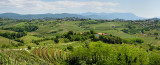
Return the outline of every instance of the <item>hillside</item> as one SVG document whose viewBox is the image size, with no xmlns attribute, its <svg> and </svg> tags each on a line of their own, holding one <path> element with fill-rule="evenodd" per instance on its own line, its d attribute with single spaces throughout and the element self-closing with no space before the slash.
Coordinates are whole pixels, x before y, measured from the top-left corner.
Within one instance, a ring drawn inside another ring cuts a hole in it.
<svg viewBox="0 0 160 65">
<path fill-rule="evenodd" d="M 13 13 L 2 13 L 4 14 L 0 14 L 0 17 L 3 17 L 13 19 L 28 19 L 26 20 L 35 19 L 40 19 L 48 17 L 51 17 L 56 19 L 57 18 L 61 18 L 70 17 L 74 17 L 85 18 L 83 16 L 75 14 L 61 13 L 63 14 L 49 14 L 51 13 L 47 14 L 28 14 L 24 15 Z"/>
<path fill-rule="evenodd" d="M 159 55 L 160 51 L 160 21 L 152 19 L 144 20 L 97 20 L 81 18 L 69 17 L 65 18 L 61 18 L 53 20 L 44 19 L 26 20 L 21 19 L 21 20 L 10 19 L 4 18 L 0 18 L 0 56 L 2 60 L 3 61 L 0 61 L 2 65 L 4 64 L 13 65 L 22 64 L 29 65 L 27 64 L 34 65 L 79 65 L 84 64 L 89 65 L 93 64 L 100 65 L 116 65 L 120 64 L 127 65 L 159 65 L 160 57 Z M 16 15 L 18 14 L 13 14 Z"/>
<path fill-rule="evenodd" d="M 89 13 L 85 13 L 81 14 L 83 15 L 90 18 L 95 19 L 107 19 L 111 20 L 116 19 L 120 19 L 131 20 L 135 20 L 144 19 L 146 18 L 136 16 L 135 14 L 129 13 L 93 13 L 87 12 Z"/>
</svg>

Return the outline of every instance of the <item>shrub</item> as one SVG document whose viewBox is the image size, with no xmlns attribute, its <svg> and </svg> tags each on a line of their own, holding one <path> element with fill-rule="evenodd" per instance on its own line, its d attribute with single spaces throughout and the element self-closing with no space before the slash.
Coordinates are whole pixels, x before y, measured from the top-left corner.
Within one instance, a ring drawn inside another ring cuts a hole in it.
<svg viewBox="0 0 160 65">
<path fill-rule="evenodd" d="M 57 43 L 59 43 L 59 41 L 57 37 L 54 41 Z"/>
<path fill-rule="evenodd" d="M 153 50 L 155 47 L 153 45 L 149 44 L 149 50 L 152 51 L 153 51 Z"/>
<path fill-rule="evenodd" d="M 160 46 L 159 47 L 158 45 L 157 50 L 160 50 Z"/>
<path fill-rule="evenodd" d="M 154 33 L 154 35 L 159 35 L 159 33 Z"/>
<path fill-rule="evenodd" d="M 156 41 L 158 38 L 159 37 L 155 37 Z"/>
<path fill-rule="evenodd" d="M 136 39 L 131 39 L 131 42 L 136 43 L 140 43 L 138 44 L 144 43 L 144 40 L 139 38 L 134 38 Z"/>
<path fill-rule="evenodd" d="M 73 46 L 68 46 L 67 49 L 71 51 L 73 51 Z"/>
<path fill-rule="evenodd" d="M 4 44 L 0 47 L 3 48 L 9 48 L 11 46 L 9 45 Z"/>
<path fill-rule="evenodd" d="M 70 41 L 69 39 L 65 38 L 64 37 L 64 42 L 67 43 Z"/>
<path fill-rule="evenodd" d="M 31 49 L 31 46 L 28 46 L 28 49 Z"/>
</svg>

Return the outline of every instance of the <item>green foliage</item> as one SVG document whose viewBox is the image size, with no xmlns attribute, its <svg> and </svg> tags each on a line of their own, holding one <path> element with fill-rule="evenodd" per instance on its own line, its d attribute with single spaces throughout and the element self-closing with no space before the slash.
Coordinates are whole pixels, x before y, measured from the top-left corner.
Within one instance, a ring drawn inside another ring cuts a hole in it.
<svg viewBox="0 0 160 65">
<path fill-rule="evenodd" d="M 3 51 L 3 53 L 0 53 L 0 65 L 34 65 L 32 64 L 37 65 L 48 65 L 51 63 L 48 63 L 42 60 L 36 56 L 29 53 L 23 50 L 15 50 L 17 51 L 11 50 L 6 50 L 8 51 Z"/>
<path fill-rule="evenodd" d="M 62 36 L 60 36 L 68 39 L 71 41 L 84 41 L 88 39 L 91 39 L 93 41 L 102 41 L 106 43 L 115 44 L 122 44 L 123 41 L 124 40 L 119 37 L 111 35 L 105 35 L 107 36 L 101 35 L 99 37 L 95 35 L 95 32 L 91 30 L 90 32 L 84 32 L 80 34 L 79 33 L 75 33 L 72 31 L 73 32 L 69 31 L 70 32 L 66 33 Z M 136 40 L 139 42 L 140 42 L 142 41 Z"/>
<path fill-rule="evenodd" d="M 155 48 L 156 47 L 150 44 L 148 44 L 150 52 L 151 50 L 152 52 Z"/>
<path fill-rule="evenodd" d="M 19 44 L 21 45 L 19 46 L 24 46 L 20 44 L 21 43 L 24 43 L 24 40 L 17 39 L 27 35 L 27 32 L 26 31 L 15 33 L 14 33 L 5 32 L 7 33 L 0 33 L 0 37 L 1 36 L 11 39 L 16 40 L 14 41 L 21 42 Z"/>
<path fill-rule="evenodd" d="M 91 35 L 92 34 L 96 34 L 97 33 L 93 30 L 90 30 Z"/>
<path fill-rule="evenodd" d="M 28 46 L 28 49 L 31 49 L 31 46 Z"/>
<path fill-rule="evenodd" d="M 16 45 L 20 46 L 24 46 L 24 43 L 19 43 Z"/>
<path fill-rule="evenodd" d="M 73 51 L 73 46 L 69 46 L 68 45 L 67 50 Z"/>
<path fill-rule="evenodd" d="M 8 28 L 4 28 L 4 30 L 12 30 L 17 32 L 21 32 L 25 31 L 29 32 L 37 30 L 39 28 L 37 26 L 29 24 L 26 24 L 22 26 L 10 27 Z"/>
<path fill-rule="evenodd" d="M 160 38 L 156 37 L 155 37 L 156 40 Z"/>
<path fill-rule="evenodd" d="M 76 65 L 81 63 L 79 62 L 86 63 L 88 65 L 92 64 L 105 65 L 120 65 L 118 64 L 127 65 L 144 65 L 148 64 L 149 60 L 147 52 L 141 49 L 131 45 L 126 45 L 126 44 L 121 46 L 119 45 L 114 46 L 100 42 L 93 42 L 95 43 L 91 43 L 90 42 L 89 47 L 84 46 L 82 47 L 78 47 L 74 49 L 69 60 L 68 59 L 69 64 Z"/>
<path fill-rule="evenodd" d="M 3 48 L 8 48 L 12 46 L 10 45 L 4 44 L 0 47 Z"/>
<path fill-rule="evenodd" d="M 59 39 L 57 37 L 54 41 L 57 43 L 59 43 Z"/>
<path fill-rule="evenodd" d="M 154 29 L 155 28 L 150 26 L 146 27 L 137 27 L 133 24 L 135 23 L 131 23 L 127 25 L 128 27 L 128 29 L 122 29 L 121 31 L 125 32 L 123 33 L 133 34 L 140 33 L 144 33 L 144 31 L 149 31 Z"/>
<path fill-rule="evenodd" d="M 158 45 L 157 50 L 160 50 L 160 46 L 159 47 Z"/>
<path fill-rule="evenodd" d="M 0 37 L 1 36 L 11 39 L 14 39 L 22 37 L 27 35 L 27 32 L 25 31 L 22 32 L 14 33 L 5 32 L 7 33 L 0 33 Z"/>
<path fill-rule="evenodd" d="M 100 36 L 100 38 L 103 42 L 107 43 L 116 44 L 122 44 L 123 41 L 122 40 L 120 37 L 109 35 L 105 37 L 102 36 L 104 35 Z"/>
<path fill-rule="evenodd" d="M 144 43 L 144 40 L 139 38 L 134 38 L 136 39 L 131 39 L 130 42 L 135 43 L 140 43 L 138 44 Z"/>
<path fill-rule="evenodd" d="M 141 31 L 141 29 L 122 29 L 122 31 L 129 34 L 134 34 L 142 32 Z"/>
<path fill-rule="evenodd" d="M 151 52 L 149 56 L 150 62 L 149 60 L 149 65 L 160 65 L 160 57 L 159 53 L 157 53 Z"/>
<path fill-rule="evenodd" d="M 159 35 L 159 33 L 154 33 L 154 35 Z"/>
<path fill-rule="evenodd" d="M 2 43 L 0 47 L 5 50 L 5 51 L 1 50 L 0 49 L 0 54 L 4 53 L 3 57 L 5 57 L 1 63 L 3 64 L 1 65 L 48 65 L 53 62 L 54 65 L 70 65 L 68 64 L 77 65 L 95 65 L 93 64 L 100 65 L 159 65 L 159 53 L 160 47 L 158 46 L 159 42 L 158 38 L 159 36 L 158 34 L 153 32 L 159 32 L 159 27 L 160 29 L 159 23 L 158 21 L 154 22 L 150 22 L 143 20 L 132 21 L 126 20 L 92 20 L 73 18 L 65 18 L 54 20 L 51 19 L 53 18 L 48 18 L 33 20 L 16 20 L 6 19 L 0 18 L 0 32 L 1 32 L 0 36 L 4 36 L 3 37 L 0 37 L 0 43 Z M 29 53 L 22 51 L 24 50 L 14 51 L 12 49 L 12 53 L 8 52 L 7 53 L 5 48 L 9 49 L 13 47 L 22 48 L 22 47 L 27 48 L 35 47 L 35 51 L 34 55 L 29 56 L 31 55 Z M 7 62 L 14 61 L 11 63 L 14 63 L 15 58 L 21 60 L 16 60 L 17 64 L 11 64 L 5 62 Z M 101 33 L 105 33 L 108 35 L 99 35 L 95 33 L 95 31 Z M 22 32 L 24 31 L 29 31 L 28 35 L 27 36 L 27 32 Z M 40 46 L 43 48 L 36 49 L 36 48 Z M 67 50 L 67 49 L 71 51 L 67 51 L 63 52 L 63 50 Z M 9 57 L 10 57 L 9 61 L 5 60 Z M 56 42 L 60 44 L 52 44 Z M 12 32 L 17 31 L 16 34 Z M 138 33 L 144 33 L 142 34 L 136 34 Z M 146 44 L 152 44 L 148 46 Z M 40 56 L 40 59 L 36 58 Z M 43 62 L 47 60 L 47 63 Z M 14 41 L 13 43 L 9 41 Z M 148 35 L 146 34 L 151 34 L 152 35 Z M 135 35 L 130 35 L 130 34 L 134 34 Z M 97 41 L 101 41 L 102 42 L 97 42 Z M 53 51 L 53 47 L 54 45 L 54 49 Z M 45 46 L 46 48 L 42 47 Z M 3 39 L 5 37 L 4 41 Z M 9 32 L 11 33 L 6 33 Z M 136 38 L 139 37 L 138 39 Z M 36 55 L 38 56 L 33 56 Z"/>
<path fill-rule="evenodd" d="M 79 22 L 79 26 L 83 26 L 92 24 L 96 24 L 101 23 L 96 21 L 90 20 L 92 21 L 84 21 L 80 23 Z"/>
</svg>

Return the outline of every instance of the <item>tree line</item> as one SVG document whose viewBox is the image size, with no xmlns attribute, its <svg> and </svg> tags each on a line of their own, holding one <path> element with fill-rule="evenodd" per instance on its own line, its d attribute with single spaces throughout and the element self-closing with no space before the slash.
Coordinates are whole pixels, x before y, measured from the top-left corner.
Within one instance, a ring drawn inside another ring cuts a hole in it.
<svg viewBox="0 0 160 65">
<path fill-rule="evenodd" d="M 27 35 L 27 32 L 25 31 L 21 32 L 15 33 L 5 32 L 7 33 L 0 33 L 0 36 L 10 39 L 12 39 L 18 42 L 23 43 L 24 43 L 24 41 L 17 38 L 20 38 Z"/>
<path fill-rule="evenodd" d="M 37 26 L 30 24 L 26 24 L 23 26 L 18 26 L 14 27 L 4 28 L 4 30 L 12 30 L 17 32 L 21 32 L 25 31 L 29 32 L 34 31 L 38 29 L 38 26 Z"/>
</svg>

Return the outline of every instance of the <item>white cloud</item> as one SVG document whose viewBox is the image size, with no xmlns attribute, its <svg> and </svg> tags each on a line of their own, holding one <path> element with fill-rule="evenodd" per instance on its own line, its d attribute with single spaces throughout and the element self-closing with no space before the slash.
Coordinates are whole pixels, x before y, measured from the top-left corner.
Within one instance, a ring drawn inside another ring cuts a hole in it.
<svg viewBox="0 0 160 65">
<path fill-rule="evenodd" d="M 69 1 L 58 1 L 46 2 L 38 0 L 3 0 L 1 1 L 0 2 L 0 12 L 4 12 L 4 11 L 7 12 L 23 13 L 60 13 L 64 12 L 69 13 L 73 13 L 88 12 L 116 12 L 116 10 L 111 7 L 114 7 L 120 4 L 116 3 L 110 2 L 101 2 L 95 1 L 85 2 Z M 10 9 L 14 9 L 13 11 Z M 3 11 L 1 11 L 2 9 Z"/>
</svg>

